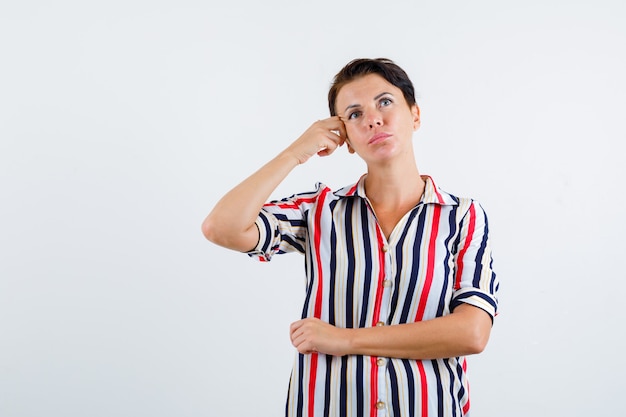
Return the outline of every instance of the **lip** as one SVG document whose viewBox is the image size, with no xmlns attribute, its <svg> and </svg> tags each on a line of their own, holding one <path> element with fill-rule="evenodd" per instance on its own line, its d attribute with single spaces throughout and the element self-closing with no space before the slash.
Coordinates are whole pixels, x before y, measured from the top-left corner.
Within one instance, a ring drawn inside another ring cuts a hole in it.
<svg viewBox="0 0 626 417">
<path fill-rule="evenodd" d="M 368 142 L 368 145 L 373 145 L 381 142 L 391 136 L 391 134 L 380 132 L 381 133 L 377 133 L 370 138 Z"/>
</svg>

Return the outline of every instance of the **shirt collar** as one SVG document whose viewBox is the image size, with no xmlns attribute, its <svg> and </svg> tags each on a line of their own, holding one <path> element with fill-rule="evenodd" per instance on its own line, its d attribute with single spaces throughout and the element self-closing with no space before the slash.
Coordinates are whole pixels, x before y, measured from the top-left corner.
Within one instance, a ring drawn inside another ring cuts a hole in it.
<svg viewBox="0 0 626 417">
<path fill-rule="evenodd" d="M 425 189 L 420 203 L 428 204 L 451 205 L 458 205 L 458 199 L 452 195 L 442 190 L 438 187 L 430 176 L 426 175 L 421 175 L 425 182 Z M 358 197 L 365 198 L 365 190 L 364 185 L 367 174 L 363 174 L 356 183 L 342 188 L 334 192 L 335 195 L 339 197 L 350 197 L 354 196 Z"/>
</svg>

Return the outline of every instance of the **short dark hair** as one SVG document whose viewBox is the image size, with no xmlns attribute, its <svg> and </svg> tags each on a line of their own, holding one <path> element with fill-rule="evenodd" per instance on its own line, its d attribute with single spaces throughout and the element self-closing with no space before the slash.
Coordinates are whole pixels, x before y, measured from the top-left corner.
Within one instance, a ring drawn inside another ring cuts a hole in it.
<svg viewBox="0 0 626 417">
<path fill-rule="evenodd" d="M 339 90 L 351 81 L 369 74 L 378 74 L 387 81 L 401 90 L 407 103 L 410 107 L 416 104 L 414 87 L 406 72 L 391 60 L 386 58 L 378 58 L 374 59 L 362 58 L 358 58 L 351 61 L 340 70 L 335 76 L 328 93 L 328 103 L 331 116 L 336 115 L 335 103 Z"/>
</svg>

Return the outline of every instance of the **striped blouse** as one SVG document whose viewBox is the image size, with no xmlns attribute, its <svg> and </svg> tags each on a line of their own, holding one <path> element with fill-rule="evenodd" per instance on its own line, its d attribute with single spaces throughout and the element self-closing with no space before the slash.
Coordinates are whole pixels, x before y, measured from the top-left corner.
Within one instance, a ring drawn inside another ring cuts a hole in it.
<svg viewBox="0 0 626 417">
<path fill-rule="evenodd" d="M 357 183 L 334 192 L 319 182 L 315 190 L 265 204 L 256 222 L 260 235 L 259 244 L 249 255 L 268 262 L 273 255 L 296 251 L 305 255 L 306 294 L 301 318 L 316 317 L 340 328 L 358 328 L 416 322 L 446 315 L 462 302 L 484 309 L 492 318 L 496 315 L 498 282 L 493 271 L 486 215 L 479 203 L 471 199 L 453 196 L 438 188 L 430 177 L 424 176 L 426 186 L 421 202 L 400 220 L 387 241 L 364 194 L 364 175 Z M 353 355 L 338 357 L 319 353 L 303 354 L 297 353 L 292 371 L 286 406 L 286 416 L 310 417 L 417 416 L 468 416 L 470 406 L 466 357 L 421 360 Z"/>
</svg>

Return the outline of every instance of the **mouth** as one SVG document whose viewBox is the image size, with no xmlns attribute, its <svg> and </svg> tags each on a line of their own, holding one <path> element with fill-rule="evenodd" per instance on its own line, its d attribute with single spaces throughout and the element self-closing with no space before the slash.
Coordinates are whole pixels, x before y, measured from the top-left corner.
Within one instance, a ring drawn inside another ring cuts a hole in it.
<svg viewBox="0 0 626 417">
<path fill-rule="evenodd" d="M 390 134 L 382 132 L 380 132 L 371 137 L 368 142 L 368 145 L 373 145 L 381 142 L 391 136 Z"/>
</svg>

